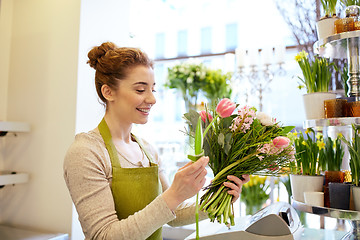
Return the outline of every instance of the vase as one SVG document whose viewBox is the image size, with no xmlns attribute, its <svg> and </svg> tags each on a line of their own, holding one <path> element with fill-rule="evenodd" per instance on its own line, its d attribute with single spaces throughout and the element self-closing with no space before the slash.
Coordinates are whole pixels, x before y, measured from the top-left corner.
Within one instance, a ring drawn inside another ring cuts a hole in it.
<svg viewBox="0 0 360 240">
<path fill-rule="evenodd" d="M 292 192 L 293 199 L 297 201 L 304 202 L 304 192 L 322 192 L 323 190 L 324 176 L 315 176 L 303 175 L 291 174 L 290 176 L 290 180 Z"/>
<path fill-rule="evenodd" d="M 335 21 L 339 18 L 335 16 L 333 17 L 329 17 L 323 18 L 316 22 L 316 27 L 317 31 L 318 39 L 324 39 L 330 36 L 335 34 Z"/>
<path fill-rule="evenodd" d="M 352 192 L 354 207 L 356 211 L 360 211 L 360 186 L 357 186 L 353 185 L 352 188 Z"/>
<path fill-rule="evenodd" d="M 329 99 L 333 99 L 337 98 L 335 93 L 325 92 L 314 92 L 316 93 L 312 93 L 304 94 L 303 96 L 304 108 L 305 106 L 306 119 L 318 119 L 325 118 L 324 103 L 324 101 Z"/>
<path fill-rule="evenodd" d="M 350 198 L 350 194 L 351 184 L 345 183 L 340 183 L 330 182 L 329 185 L 329 194 L 330 204 L 330 208 L 334 208 L 338 209 L 349 210 Z"/>
<path fill-rule="evenodd" d="M 350 102 L 347 104 L 348 108 L 348 113 L 349 117 L 360 117 L 360 101 L 353 101 L 355 102 Z"/>
</svg>

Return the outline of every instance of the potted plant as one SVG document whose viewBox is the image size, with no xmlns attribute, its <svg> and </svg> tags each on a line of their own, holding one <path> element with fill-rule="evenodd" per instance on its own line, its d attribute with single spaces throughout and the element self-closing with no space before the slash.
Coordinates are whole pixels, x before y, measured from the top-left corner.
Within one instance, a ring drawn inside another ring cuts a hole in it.
<svg viewBox="0 0 360 240">
<path fill-rule="evenodd" d="M 334 65 L 334 64 L 329 62 L 328 59 L 318 56 L 314 56 L 314 60 L 310 60 L 308 57 L 308 52 L 302 51 L 296 55 L 295 59 L 298 63 L 302 71 L 303 77 L 299 77 L 302 83 L 299 87 L 300 88 L 306 87 L 307 94 L 304 94 L 303 97 L 306 115 L 306 119 L 319 119 L 325 117 L 324 108 L 324 100 L 331 99 L 335 99 L 337 94 L 328 92 L 330 80 L 332 75 L 331 71 Z"/>
<path fill-rule="evenodd" d="M 345 152 L 340 139 L 340 135 L 339 134 L 335 140 L 333 140 L 329 137 L 325 140 L 321 147 L 319 154 L 319 164 L 323 171 L 325 171 L 324 199 L 324 207 L 330 207 L 330 201 L 329 194 L 330 190 L 329 187 L 329 183 L 343 183 L 345 175 L 343 171 L 341 171 L 342 162 L 343 158 Z"/>
<path fill-rule="evenodd" d="M 360 211 L 360 141 L 359 130 L 359 126 L 352 124 L 353 132 L 354 136 L 351 142 L 350 142 L 343 137 L 341 137 L 341 139 L 347 146 L 350 154 L 350 158 L 349 162 L 351 174 L 352 182 L 353 186 L 352 187 L 352 191 L 354 202 L 355 210 Z"/>
<path fill-rule="evenodd" d="M 319 19 L 316 23 L 317 29 L 318 38 L 320 39 L 324 39 L 327 37 L 335 34 L 335 21 L 339 19 L 336 15 L 336 10 L 337 0 L 321 0 L 321 4 L 325 15 Z"/>
<path fill-rule="evenodd" d="M 232 90 L 229 82 L 233 74 L 229 73 L 223 73 L 220 69 L 216 70 L 211 69 L 207 69 L 206 73 L 205 82 L 205 83 L 202 88 L 202 91 L 207 99 L 211 107 L 214 107 L 219 100 L 219 99 L 226 98 L 230 98 Z"/>
<path fill-rule="evenodd" d="M 305 132 L 306 139 L 302 132 L 296 132 L 292 133 L 295 137 L 293 140 L 296 153 L 295 156 L 295 161 L 290 164 L 290 170 L 293 174 L 290 174 L 290 180 L 292 191 L 292 195 L 294 200 L 304 202 L 304 192 L 323 192 L 323 183 L 324 177 L 320 173 L 320 167 L 318 162 L 319 148 L 323 142 L 318 138 L 316 138 L 314 130 L 309 127 Z"/>
<path fill-rule="evenodd" d="M 168 80 L 165 86 L 171 89 L 176 89 L 180 91 L 184 100 L 185 104 L 186 112 L 187 112 L 191 109 L 196 110 L 195 107 L 197 103 L 197 99 L 200 91 L 206 83 L 205 81 L 207 69 L 203 63 L 198 63 L 191 61 L 181 62 L 181 63 L 177 64 L 170 68 L 168 68 Z"/>
</svg>

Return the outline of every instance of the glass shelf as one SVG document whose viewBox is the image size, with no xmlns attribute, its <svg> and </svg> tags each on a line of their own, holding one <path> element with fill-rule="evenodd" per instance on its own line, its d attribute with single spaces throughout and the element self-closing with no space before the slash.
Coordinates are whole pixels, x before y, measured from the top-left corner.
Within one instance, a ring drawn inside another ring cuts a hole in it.
<svg viewBox="0 0 360 240">
<path fill-rule="evenodd" d="M 315 206 L 308 205 L 299 201 L 292 199 L 292 206 L 299 211 L 318 215 L 323 216 L 339 219 L 347 220 L 350 223 L 351 227 L 350 231 L 341 239 L 343 240 L 347 239 L 360 240 L 360 212 L 358 211 L 346 210 L 330 208 Z"/>
<path fill-rule="evenodd" d="M 304 129 L 309 128 L 321 128 L 330 127 L 335 126 L 333 127 L 346 126 L 351 126 L 351 124 L 360 124 L 360 117 L 343 117 L 341 118 L 330 118 L 305 120 L 303 124 Z"/>
<path fill-rule="evenodd" d="M 28 123 L 18 122 L 14 122 L 0 121 L 0 136 L 4 136 L 9 132 L 29 132 L 30 130 L 30 126 Z"/>
<path fill-rule="evenodd" d="M 348 40 L 351 39 L 357 42 L 358 46 L 359 44 L 360 30 L 356 30 L 356 31 L 345 32 L 333 35 L 328 37 L 324 39 L 321 39 L 316 42 L 315 43 L 313 47 L 314 48 L 314 52 L 324 57 L 328 58 L 345 59 L 347 58 Z"/>
</svg>

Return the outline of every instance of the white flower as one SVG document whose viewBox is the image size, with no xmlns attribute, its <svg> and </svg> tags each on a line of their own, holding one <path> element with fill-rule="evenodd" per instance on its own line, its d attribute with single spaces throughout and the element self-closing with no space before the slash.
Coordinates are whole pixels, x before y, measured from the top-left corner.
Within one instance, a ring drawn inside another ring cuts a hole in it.
<svg viewBox="0 0 360 240">
<path fill-rule="evenodd" d="M 265 126 L 270 126 L 274 124 L 273 120 L 270 116 L 263 112 L 258 112 L 256 116 L 257 119 L 259 119 L 260 123 Z"/>
<path fill-rule="evenodd" d="M 190 84 L 193 82 L 193 78 L 189 77 L 187 79 L 187 83 Z"/>
</svg>

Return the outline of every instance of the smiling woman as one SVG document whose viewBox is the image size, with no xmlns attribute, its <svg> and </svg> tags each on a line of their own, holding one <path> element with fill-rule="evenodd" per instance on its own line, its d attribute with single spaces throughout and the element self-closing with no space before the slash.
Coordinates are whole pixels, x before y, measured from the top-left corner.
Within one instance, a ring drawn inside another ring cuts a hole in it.
<svg viewBox="0 0 360 240">
<path fill-rule="evenodd" d="M 152 62 L 143 51 L 136 48 L 119 48 L 114 44 L 108 42 L 92 49 L 88 54 L 90 66 L 96 70 L 95 77 L 95 84 L 98 95 L 106 108 L 105 116 L 96 129 L 85 133 L 77 134 L 65 157 L 64 164 L 64 177 L 79 216 L 82 228 L 86 239 L 162 239 L 161 226 L 167 223 L 173 226 L 189 224 L 195 222 L 194 215 L 195 209 L 193 204 L 183 204 L 184 201 L 199 192 L 205 182 L 207 157 L 203 157 L 195 163 L 190 162 L 178 170 L 171 185 L 168 184 L 158 154 L 150 144 L 132 134 L 132 124 L 143 124 L 147 123 L 151 108 L 157 102 L 154 96 L 155 82 Z M 239 198 L 242 181 L 236 178 L 232 187 L 234 198 Z M 202 214 L 200 218 L 204 219 L 206 215 Z"/>
</svg>

